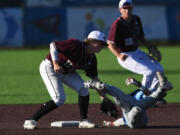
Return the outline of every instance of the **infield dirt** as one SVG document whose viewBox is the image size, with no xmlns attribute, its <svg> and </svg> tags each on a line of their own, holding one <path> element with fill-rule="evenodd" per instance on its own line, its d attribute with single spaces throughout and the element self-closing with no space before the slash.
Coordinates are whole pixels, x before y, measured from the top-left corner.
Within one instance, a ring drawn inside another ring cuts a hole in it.
<svg viewBox="0 0 180 135">
<path fill-rule="evenodd" d="M 27 118 L 38 109 L 40 105 L 0 105 L 0 115 L 1 113 L 0 122 L 0 135 L 118 135 L 116 134 L 123 135 L 135 135 L 133 134 L 142 135 L 178 135 L 180 132 L 180 104 L 170 104 L 162 105 L 157 108 L 150 108 L 147 112 L 149 119 L 149 123 L 147 128 L 143 129 L 132 129 L 125 127 L 119 127 L 113 128 L 101 127 L 103 120 L 115 120 L 107 116 L 99 111 L 99 104 L 93 104 L 89 105 L 89 109 L 88 118 L 90 121 L 95 123 L 100 126 L 99 128 L 87 129 L 80 129 L 76 127 L 68 127 L 60 128 L 50 127 L 50 123 L 54 121 L 69 120 L 79 120 L 79 112 L 78 105 L 64 105 L 56 110 L 51 112 L 43 118 L 39 120 L 38 125 L 38 129 L 31 131 L 24 130 L 22 126 L 26 118 Z M 120 115 L 121 117 L 121 112 L 119 108 Z"/>
</svg>

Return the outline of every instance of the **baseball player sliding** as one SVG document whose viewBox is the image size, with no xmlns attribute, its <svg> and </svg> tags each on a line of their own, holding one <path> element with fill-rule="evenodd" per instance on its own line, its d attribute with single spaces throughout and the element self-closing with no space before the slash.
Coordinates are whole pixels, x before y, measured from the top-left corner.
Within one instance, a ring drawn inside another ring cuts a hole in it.
<svg viewBox="0 0 180 135">
<path fill-rule="evenodd" d="M 148 122 L 148 118 L 146 114 L 146 110 L 156 102 L 161 99 L 166 95 L 166 89 L 163 89 L 160 87 L 159 86 L 157 90 L 150 93 L 150 91 L 139 82 L 133 78 L 128 78 L 126 81 L 127 85 L 133 84 L 137 86 L 146 96 L 144 99 L 138 100 L 135 99 L 132 94 L 126 94 L 120 89 L 114 86 L 106 84 L 103 82 L 97 82 L 90 80 L 85 82 L 84 85 L 87 88 L 91 88 L 96 89 L 101 96 L 105 94 L 102 93 L 106 93 L 114 97 L 116 104 L 120 106 L 122 110 L 123 117 L 116 120 L 112 122 L 110 121 L 104 121 L 103 124 L 105 126 L 111 126 L 111 127 L 115 126 L 115 127 L 119 126 L 123 126 L 125 125 L 131 128 L 145 128 Z M 166 81 L 161 79 L 164 79 L 158 74 L 157 73 L 158 77 L 161 81 L 160 82 Z M 159 84 L 162 85 L 161 83 Z"/>
<path fill-rule="evenodd" d="M 105 37 L 103 33 L 99 31 L 92 31 L 88 36 L 88 38 L 83 41 L 79 41 L 78 39 L 71 39 L 63 41 L 55 41 L 50 44 L 50 52 L 40 65 L 40 73 L 43 80 L 52 99 L 41 106 L 29 119 L 25 120 L 23 127 L 29 130 L 35 129 L 37 126 L 37 121 L 42 117 L 51 111 L 64 104 L 66 97 L 64 92 L 63 83 L 69 87 L 75 90 L 78 94 L 78 101 L 80 112 L 80 119 L 79 128 L 91 128 L 95 127 L 95 124 L 88 121 L 87 118 L 88 109 L 89 101 L 89 93 L 87 88 L 85 88 L 83 84 L 84 82 L 80 76 L 76 71 L 76 69 L 85 70 L 86 75 L 92 79 L 98 81 L 97 60 L 95 54 L 100 52 L 107 44 L 105 40 Z"/>
<path fill-rule="evenodd" d="M 159 72 L 165 79 L 164 70 L 163 68 L 159 62 L 161 59 L 161 53 L 160 53 L 155 45 L 151 45 L 147 43 L 145 39 L 141 21 L 140 17 L 132 14 L 133 10 L 133 4 L 131 0 L 120 0 L 119 5 L 119 10 L 121 14 L 121 16 L 119 17 L 112 23 L 107 42 L 109 45 L 108 47 L 111 52 L 116 56 L 119 63 L 122 67 L 135 73 L 143 75 L 142 84 L 145 87 L 152 91 L 158 87 L 159 82 L 157 77 L 156 72 Z M 142 51 L 138 48 L 139 42 L 147 47 L 149 51 L 149 55 Z M 173 87 L 166 77 L 165 83 L 164 81 L 163 87 L 167 90 L 169 90 L 173 88 Z"/>
</svg>

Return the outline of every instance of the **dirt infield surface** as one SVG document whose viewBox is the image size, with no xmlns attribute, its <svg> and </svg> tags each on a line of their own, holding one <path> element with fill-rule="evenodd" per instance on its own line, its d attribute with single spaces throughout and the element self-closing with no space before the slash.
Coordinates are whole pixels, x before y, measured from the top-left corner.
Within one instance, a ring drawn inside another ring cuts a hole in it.
<svg viewBox="0 0 180 135">
<path fill-rule="evenodd" d="M 158 107 L 160 108 L 151 108 L 148 110 L 149 122 L 147 129 L 130 129 L 126 127 L 120 127 L 112 128 L 102 127 L 90 129 L 81 129 L 74 127 L 54 128 L 50 127 L 50 123 L 54 121 L 67 120 L 79 120 L 79 112 L 78 105 L 64 105 L 61 107 L 50 113 L 38 121 L 38 129 L 31 131 L 24 130 L 22 127 L 24 120 L 29 116 L 36 110 L 38 109 L 40 105 L 0 105 L 0 115 L 1 113 L 0 122 L 0 135 L 118 135 L 156 135 L 176 135 L 180 134 L 180 104 L 168 104 Z M 89 106 L 89 120 L 101 126 L 103 120 L 113 120 L 113 119 L 103 114 L 99 110 L 99 104 L 93 104 Z"/>
</svg>

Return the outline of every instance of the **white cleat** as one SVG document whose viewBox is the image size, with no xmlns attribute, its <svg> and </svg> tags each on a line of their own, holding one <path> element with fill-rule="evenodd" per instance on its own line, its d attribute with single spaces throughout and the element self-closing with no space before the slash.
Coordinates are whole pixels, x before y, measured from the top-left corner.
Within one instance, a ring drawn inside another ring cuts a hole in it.
<svg viewBox="0 0 180 135">
<path fill-rule="evenodd" d="M 94 128 L 96 125 L 95 124 L 90 122 L 87 120 L 82 120 L 84 121 L 80 121 L 79 126 L 79 128 Z"/>
<path fill-rule="evenodd" d="M 89 80 L 84 82 L 84 87 L 86 88 L 90 88 L 98 90 L 104 90 L 106 88 L 106 84 L 103 82 L 96 81 L 92 80 Z"/>
<path fill-rule="evenodd" d="M 24 129 L 29 130 L 34 130 L 37 126 L 37 122 L 34 120 L 25 120 L 24 124 L 23 125 Z"/>
<path fill-rule="evenodd" d="M 173 86 L 172 85 L 164 75 L 163 73 L 157 72 L 157 76 L 159 80 L 159 84 L 161 89 L 168 91 L 173 89 Z"/>
</svg>

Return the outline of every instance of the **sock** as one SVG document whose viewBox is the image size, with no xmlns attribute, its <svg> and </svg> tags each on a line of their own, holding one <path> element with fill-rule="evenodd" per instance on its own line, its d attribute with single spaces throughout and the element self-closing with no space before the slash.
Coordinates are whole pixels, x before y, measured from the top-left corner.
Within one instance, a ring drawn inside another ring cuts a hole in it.
<svg viewBox="0 0 180 135">
<path fill-rule="evenodd" d="M 89 95 L 85 96 L 80 96 L 79 94 L 78 101 L 80 112 L 80 118 L 81 122 L 83 119 L 87 119 L 88 108 L 89 102 Z"/>
<path fill-rule="evenodd" d="M 45 115 L 53 110 L 58 107 L 54 102 L 55 101 L 51 100 L 47 102 L 41 106 L 39 110 L 35 113 L 33 115 L 31 119 L 35 120 L 36 122 L 38 120 Z"/>
<path fill-rule="evenodd" d="M 124 118 L 120 118 L 111 123 L 111 126 L 116 126 L 114 127 L 125 125 L 125 123 L 123 119 Z"/>
</svg>

